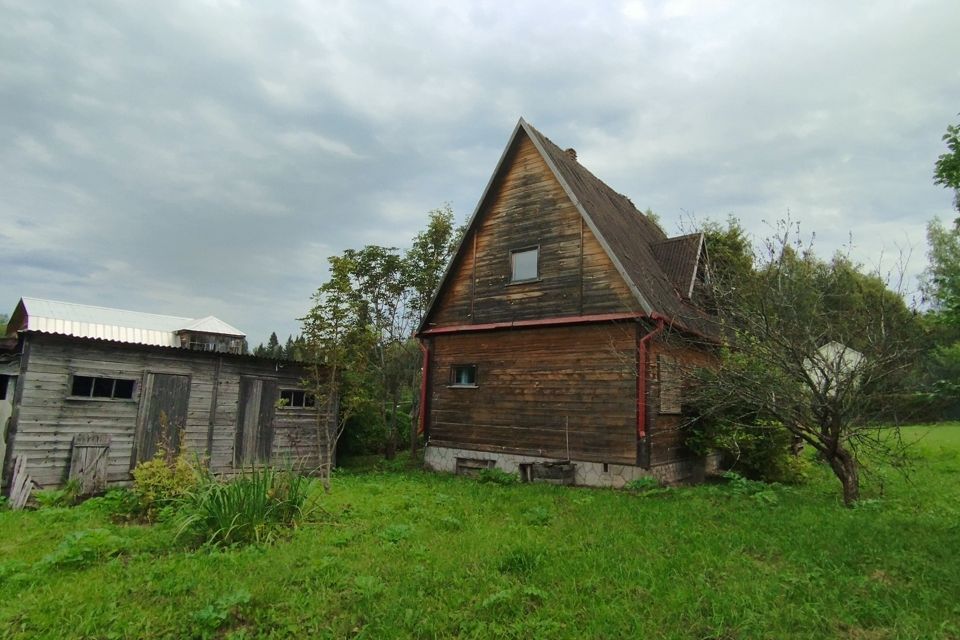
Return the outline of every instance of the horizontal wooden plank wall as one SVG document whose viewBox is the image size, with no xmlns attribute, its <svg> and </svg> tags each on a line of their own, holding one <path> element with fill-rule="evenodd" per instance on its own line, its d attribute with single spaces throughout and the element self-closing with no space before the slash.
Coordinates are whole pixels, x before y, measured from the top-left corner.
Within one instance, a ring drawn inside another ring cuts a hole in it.
<svg viewBox="0 0 960 640">
<path fill-rule="evenodd" d="M 709 352 L 684 343 L 679 337 L 668 338 L 653 341 L 650 351 L 650 364 L 648 390 L 648 430 L 652 465 L 669 463 L 693 457 L 694 453 L 684 446 L 683 415 L 667 413 L 661 413 L 660 390 L 657 362 L 659 355 L 667 355 L 675 360 L 677 368 L 676 374 L 682 378 L 680 403 L 682 409 L 690 378 L 695 368 L 711 366 L 715 361 Z"/>
<path fill-rule="evenodd" d="M 493 188 L 484 209 L 479 212 L 476 231 L 465 237 L 462 256 L 454 265 L 429 322 L 434 326 L 494 322 L 638 310 L 638 304 L 598 241 L 582 221 L 579 213 L 528 138 L 523 136 L 507 159 L 508 170 Z M 540 281 L 511 285 L 510 251 L 529 246 L 540 246 Z"/>
<path fill-rule="evenodd" d="M 214 471 L 232 470 L 240 374 L 276 379 L 280 388 L 298 388 L 302 373 L 298 367 L 288 365 L 278 369 L 273 362 L 223 356 L 219 380 L 215 378 L 217 356 L 177 349 L 143 349 L 133 345 L 118 345 L 53 336 L 31 335 L 29 364 L 25 375 L 14 443 L 15 454 L 29 457 L 31 476 L 42 486 L 62 484 L 67 478 L 73 438 L 78 434 L 94 432 L 111 436 L 111 444 L 107 467 L 108 483 L 128 481 L 131 454 L 143 381 L 147 372 L 190 375 L 191 386 L 182 446 L 186 451 L 205 456 L 211 428 L 210 419 L 213 385 L 217 384 L 215 419 L 212 429 L 210 464 Z M 314 409 L 285 409 L 277 411 L 273 452 L 276 461 L 294 460 L 311 469 L 319 464 L 316 414 Z M 134 379 L 137 383 L 134 398 L 130 400 L 76 399 L 70 397 L 70 374 Z"/>
<path fill-rule="evenodd" d="M 569 439 L 569 457 L 580 460 L 632 464 L 636 462 L 636 406 L 635 359 L 636 329 L 634 323 L 608 324 L 585 326 L 529 329 L 434 336 L 433 342 L 430 408 L 430 443 L 436 445 L 487 451 L 500 451 L 567 459 L 567 435 Z M 478 388 L 449 388 L 451 366 L 476 363 L 478 370 Z"/>
</svg>

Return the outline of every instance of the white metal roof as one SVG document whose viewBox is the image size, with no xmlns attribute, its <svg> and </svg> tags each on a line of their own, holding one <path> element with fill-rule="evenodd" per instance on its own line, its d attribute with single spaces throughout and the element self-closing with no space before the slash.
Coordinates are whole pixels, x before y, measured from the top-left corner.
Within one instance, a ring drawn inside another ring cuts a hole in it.
<svg viewBox="0 0 960 640">
<path fill-rule="evenodd" d="M 18 319 L 18 312 L 22 310 L 22 317 L 16 327 L 10 326 L 12 330 L 25 330 L 142 344 L 176 347 L 181 345 L 178 331 L 192 331 L 225 335 L 242 338 L 246 335 L 234 327 L 212 316 L 199 319 L 147 313 L 33 298 L 23 297 L 10 323 Z"/>
<path fill-rule="evenodd" d="M 181 327 L 181 330 L 204 333 L 216 334 L 240 337 L 245 337 L 245 334 L 234 327 L 213 316 L 206 316 L 206 317 L 191 321 L 188 325 Z"/>
</svg>

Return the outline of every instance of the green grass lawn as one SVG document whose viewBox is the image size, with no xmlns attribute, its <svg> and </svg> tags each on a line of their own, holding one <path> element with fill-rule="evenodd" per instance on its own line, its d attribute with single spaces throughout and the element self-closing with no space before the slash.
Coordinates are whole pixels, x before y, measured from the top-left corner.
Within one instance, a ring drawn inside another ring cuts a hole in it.
<svg viewBox="0 0 960 640">
<path fill-rule="evenodd" d="M 413 471 L 355 471 L 337 473 L 332 494 L 320 499 L 327 514 L 274 545 L 216 552 L 177 549 L 169 526 L 114 525 L 97 500 L 75 508 L 0 513 L 0 633 L 5 637 L 284 637 L 719 638 L 960 638 L 960 424 L 905 429 L 912 442 L 915 462 L 908 479 L 885 467 L 864 480 L 865 503 L 853 510 L 841 507 L 838 484 L 823 468 L 815 468 L 810 483 L 798 488 L 775 488 L 752 495 L 724 485 L 681 488 L 645 496 L 620 491 L 533 485 L 503 486 Z"/>
</svg>

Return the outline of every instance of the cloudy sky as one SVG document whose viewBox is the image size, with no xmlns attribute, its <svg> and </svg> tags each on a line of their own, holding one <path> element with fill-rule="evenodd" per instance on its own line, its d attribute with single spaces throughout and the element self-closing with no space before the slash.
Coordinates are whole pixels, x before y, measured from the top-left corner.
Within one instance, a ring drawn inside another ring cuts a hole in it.
<svg viewBox="0 0 960 640">
<path fill-rule="evenodd" d="M 924 224 L 934 216 L 951 217 L 951 194 L 931 183 L 932 169 L 947 125 L 960 119 L 960 1 L 794 2 L 414 2 L 53 2 L 0 0 L 0 312 L 9 312 L 22 295 L 189 316 L 216 315 L 246 331 L 252 343 L 294 332 L 314 290 L 325 279 L 327 255 L 369 243 L 403 246 L 423 226 L 426 212 L 449 201 L 460 218 L 469 217 L 518 117 L 523 116 L 617 190 L 659 213 L 670 234 L 685 220 L 737 216 L 755 235 L 766 235 L 768 222 L 789 215 L 817 235 L 816 246 L 826 256 L 853 239 L 853 255 L 870 265 L 912 249 L 911 274 L 925 266 Z"/>
</svg>

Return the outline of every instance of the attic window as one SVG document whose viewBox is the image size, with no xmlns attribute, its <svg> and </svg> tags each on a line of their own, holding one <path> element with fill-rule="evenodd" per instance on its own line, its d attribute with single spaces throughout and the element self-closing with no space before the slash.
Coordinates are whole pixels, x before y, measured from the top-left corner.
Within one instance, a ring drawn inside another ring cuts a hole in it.
<svg viewBox="0 0 960 640">
<path fill-rule="evenodd" d="M 539 246 L 535 246 L 511 251 L 511 282 L 517 282 L 534 281 L 539 278 Z"/>
<path fill-rule="evenodd" d="M 313 394 L 301 390 L 285 389 L 280 391 L 281 408 L 311 408 L 315 406 L 315 398 Z"/>
<path fill-rule="evenodd" d="M 134 380 L 73 375 L 71 390 L 71 397 L 106 399 L 133 399 L 135 384 Z"/>
</svg>

